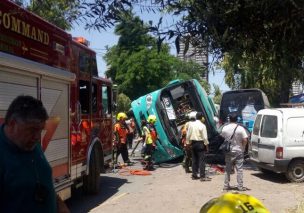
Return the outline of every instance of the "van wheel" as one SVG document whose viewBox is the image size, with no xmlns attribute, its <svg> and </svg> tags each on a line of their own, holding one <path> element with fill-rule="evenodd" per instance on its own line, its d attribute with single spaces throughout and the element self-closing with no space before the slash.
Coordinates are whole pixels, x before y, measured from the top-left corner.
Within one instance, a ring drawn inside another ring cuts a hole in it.
<svg viewBox="0 0 304 213">
<path fill-rule="evenodd" d="M 101 168 L 100 163 L 101 165 L 100 158 L 100 153 L 96 145 L 95 145 L 93 149 L 92 154 L 90 159 L 89 168 L 89 174 L 84 177 L 84 183 L 83 188 L 85 193 L 92 194 L 96 194 L 99 192 L 100 184 L 100 176 Z"/>
<path fill-rule="evenodd" d="M 286 175 L 285 173 L 287 179 L 292 182 L 303 182 L 304 180 L 304 160 L 295 160 L 290 164 L 286 173 Z"/>
</svg>

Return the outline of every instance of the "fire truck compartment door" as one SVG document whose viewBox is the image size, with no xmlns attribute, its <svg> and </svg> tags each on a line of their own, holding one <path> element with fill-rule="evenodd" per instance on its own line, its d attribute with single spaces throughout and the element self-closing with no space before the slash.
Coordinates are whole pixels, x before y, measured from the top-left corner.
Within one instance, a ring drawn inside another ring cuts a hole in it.
<svg viewBox="0 0 304 213">
<path fill-rule="evenodd" d="M 69 170 L 70 158 L 69 156 L 70 152 L 70 142 L 69 135 L 70 137 L 69 109 L 69 82 L 62 81 L 58 81 L 55 79 L 44 77 L 42 77 L 41 82 L 41 99 L 48 113 L 49 118 L 46 124 L 45 132 L 43 133 L 41 143 L 46 156 L 50 164 L 53 169 L 53 176 L 55 179 L 55 183 L 59 182 L 70 177 L 70 168 Z"/>
<path fill-rule="evenodd" d="M 13 100 L 15 98 L 20 95 L 30 95 L 37 98 L 38 96 L 38 87 L 37 87 L 39 80 L 39 76 L 35 75 L 24 75 L 21 73 L 17 73 L 11 72 L 0 65 L 0 123 L 2 123 L 9 105 Z"/>
</svg>

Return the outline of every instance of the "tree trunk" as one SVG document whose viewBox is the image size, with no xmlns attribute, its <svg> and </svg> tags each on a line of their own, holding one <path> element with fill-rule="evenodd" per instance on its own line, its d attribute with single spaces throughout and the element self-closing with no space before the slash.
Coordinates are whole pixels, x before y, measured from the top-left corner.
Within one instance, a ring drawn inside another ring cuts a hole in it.
<svg viewBox="0 0 304 213">
<path fill-rule="evenodd" d="M 282 103 L 287 103 L 289 100 L 289 94 L 292 83 L 292 76 L 290 72 L 290 70 L 286 69 L 281 72 L 282 74 L 282 76 L 280 80 L 280 89 L 279 100 L 279 104 Z"/>
</svg>

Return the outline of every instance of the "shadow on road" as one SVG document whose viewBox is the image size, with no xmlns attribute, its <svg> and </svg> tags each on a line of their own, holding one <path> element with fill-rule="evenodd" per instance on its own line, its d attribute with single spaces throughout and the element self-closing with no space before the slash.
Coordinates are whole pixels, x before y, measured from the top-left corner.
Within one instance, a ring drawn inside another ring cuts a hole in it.
<svg viewBox="0 0 304 213">
<path fill-rule="evenodd" d="M 290 183 L 286 178 L 284 174 L 280 174 L 269 171 L 265 172 L 260 172 L 262 171 L 255 173 L 252 174 L 252 175 L 257 177 L 266 181 L 277 183 L 286 184 Z"/>
<path fill-rule="evenodd" d="M 116 193 L 117 193 L 119 189 L 123 184 L 127 183 L 126 179 L 114 177 L 102 176 L 101 179 L 100 191 L 99 194 L 95 195 L 87 195 L 82 192 L 81 188 L 74 191 L 71 199 L 67 200 L 66 203 L 72 213 L 81 213 L 88 212 L 92 209 L 100 205 Z"/>
</svg>

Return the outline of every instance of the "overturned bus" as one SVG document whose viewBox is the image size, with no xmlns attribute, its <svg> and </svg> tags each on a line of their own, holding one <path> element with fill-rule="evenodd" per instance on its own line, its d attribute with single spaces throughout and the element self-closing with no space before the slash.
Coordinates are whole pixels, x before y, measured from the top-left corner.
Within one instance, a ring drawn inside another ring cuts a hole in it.
<svg viewBox="0 0 304 213">
<path fill-rule="evenodd" d="M 192 111 L 203 112 L 208 133 L 208 137 L 210 144 L 210 156 L 209 161 L 223 161 L 223 155 L 217 151 L 221 141 L 216 128 L 216 124 L 214 118 L 215 114 L 211 105 L 213 103 L 208 100 L 207 94 L 200 84 L 195 78 L 191 80 L 176 80 L 172 81 L 165 87 L 140 97 L 132 102 L 131 105 L 135 120 L 139 128 L 141 125 L 141 120 L 146 120 L 149 115 L 155 115 L 157 119 L 155 126 L 159 137 L 157 141 L 157 148 L 153 154 L 154 162 L 159 163 L 166 162 L 183 156 L 183 150 L 180 141 L 180 131 L 183 125 L 188 121 L 187 115 Z"/>
</svg>

